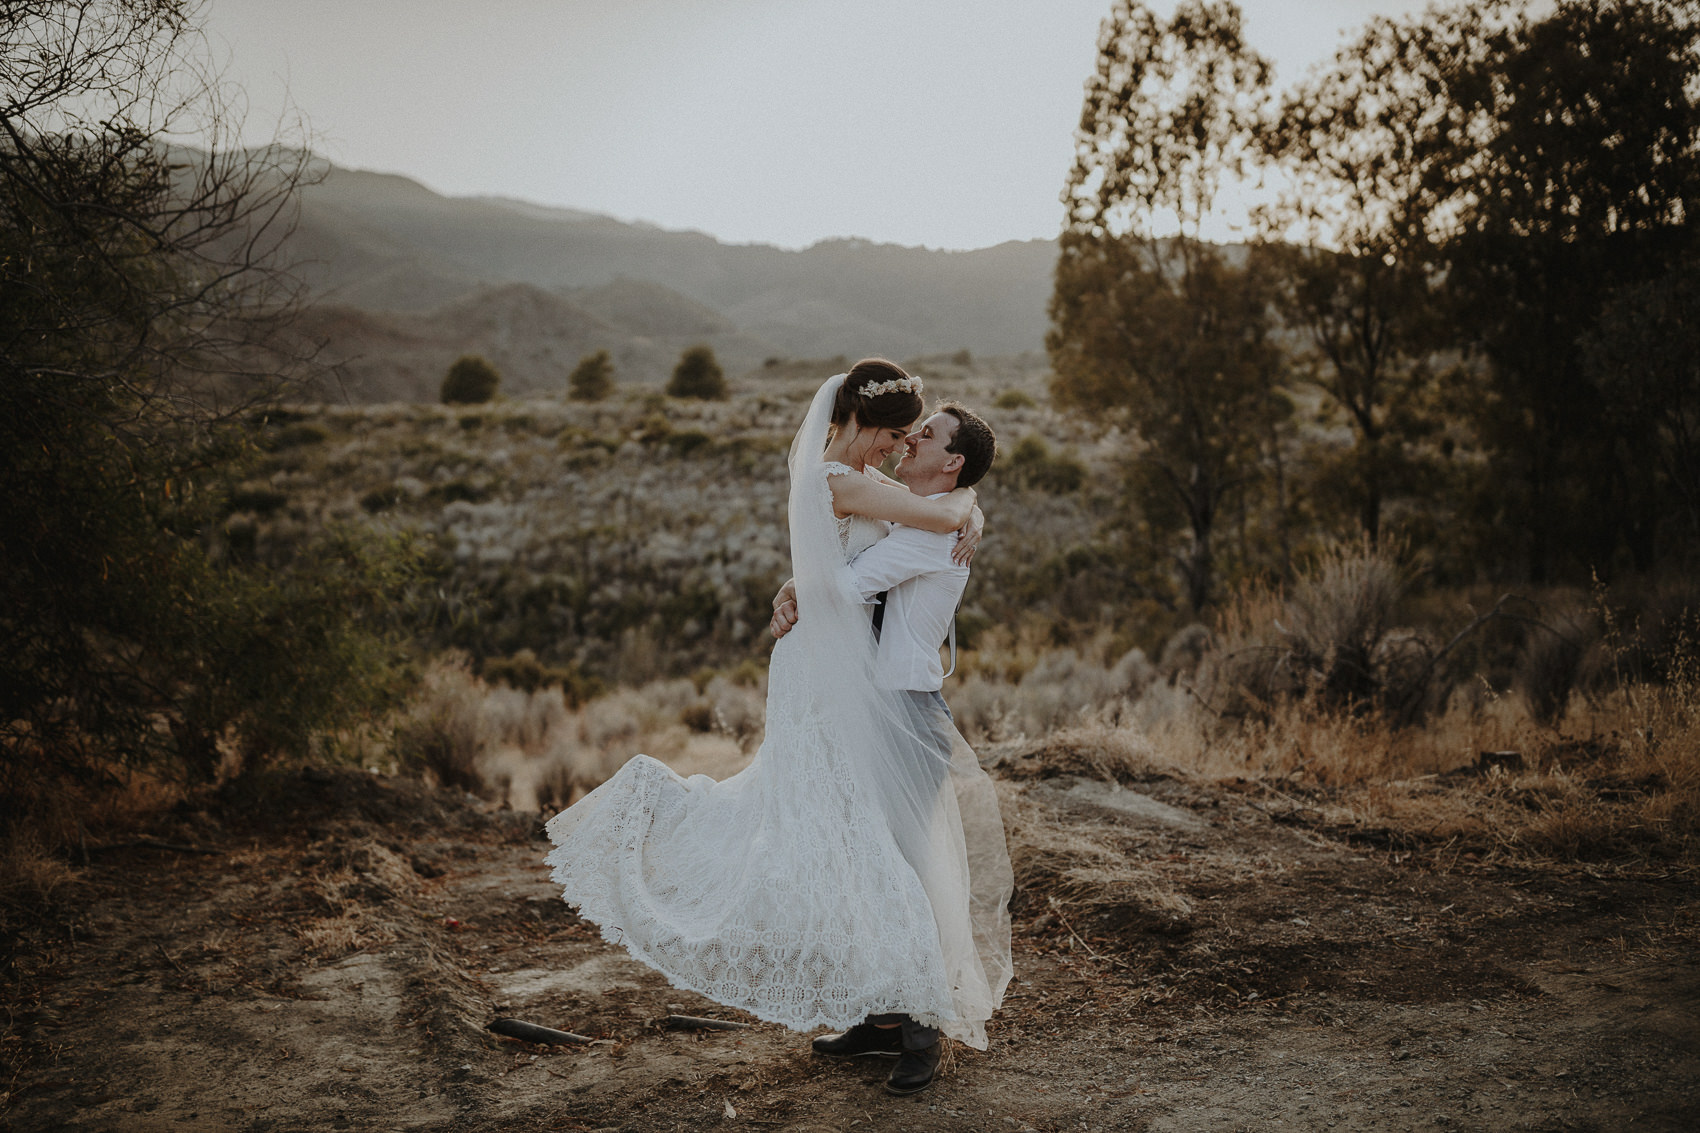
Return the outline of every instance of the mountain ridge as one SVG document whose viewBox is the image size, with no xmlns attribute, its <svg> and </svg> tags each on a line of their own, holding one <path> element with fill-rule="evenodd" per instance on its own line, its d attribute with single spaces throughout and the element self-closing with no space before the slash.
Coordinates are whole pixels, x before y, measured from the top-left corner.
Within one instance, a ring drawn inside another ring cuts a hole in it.
<svg viewBox="0 0 1700 1133">
<path fill-rule="evenodd" d="M 323 179 L 301 190 L 299 220 L 288 250 L 313 302 L 300 327 L 338 367 L 343 395 L 356 400 L 433 400 L 443 372 L 459 353 L 484 353 L 503 370 L 509 393 L 560 389 L 580 353 L 609 349 L 620 381 L 653 386 L 664 380 L 683 347 L 705 340 L 735 376 L 774 358 L 882 355 L 901 358 L 961 350 L 998 356 L 1042 349 L 1056 242 L 1009 241 L 983 249 L 956 252 L 835 237 L 797 251 L 759 244 L 726 244 L 705 233 L 670 230 L 598 214 L 505 198 L 444 196 L 403 175 L 324 166 Z"/>
</svg>

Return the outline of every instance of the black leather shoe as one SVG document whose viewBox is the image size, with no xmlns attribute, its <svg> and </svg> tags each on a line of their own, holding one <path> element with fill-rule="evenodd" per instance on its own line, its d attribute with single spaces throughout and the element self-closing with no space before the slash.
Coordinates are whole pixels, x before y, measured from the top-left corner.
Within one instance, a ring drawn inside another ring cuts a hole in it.
<svg viewBox="0 0 1700 1133">
<path fill-rule="evenodd" d="M 903 1052 L 900 1027 L 880 1028 L 866 1022 L 854 1026 L 843 1034 L 817 1037 L 810 1044 L 815 1053 L 836 1057 L 880 1056 L 885 1057 L 896 1057 Z"/>
<path fill-rule="evenodd" d="M 935 1041 L 931 1046 L 917 1050 L 903 1050 L 885 1086 L 886 1092 L 896 1096 L 904 1096 L 920 1092 L 932 1084 L 940 1064 L 941 1044 Z"/>
</svg>

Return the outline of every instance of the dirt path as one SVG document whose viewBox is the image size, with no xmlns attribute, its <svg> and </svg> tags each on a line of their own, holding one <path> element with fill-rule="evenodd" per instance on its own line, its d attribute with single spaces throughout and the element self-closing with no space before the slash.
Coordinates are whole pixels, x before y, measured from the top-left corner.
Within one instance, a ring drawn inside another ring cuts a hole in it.
<svg viewBox="0 0 1700 1133">
<path fill-rule="evenodd" d="M 831 1063 L 808 1054 L 806 1038 L 763 1024 L 741 1031 L 671 1032 L 654 1025 L 666 1014 L 734 1015 L 671 987 L 574 918 L 545 880 L 531 817 L 498 814 L 406 782 L 343 774 L 298 782 L 261 817 L 190 815 L 161 837 L 216 849 L 201 855 L 141 845 L 96 854 L 75 917 L 20 939 L 9 970 L 0 1130 L 667 1130 L 742 1126 L 772 1130 L 1693 1130 L 1700 1127 L 1700 916 L 1693 869 L 1493 868 L 1354 847 L 1276 820 L 1230 788 L 1155 781 L 1139 792 L 1069 778 L 1003 785 L 1023 883 L 1015 903 L 1017 976 L 986 1053 L 959 1050 L 942 1081 L 912 1100 L 880 1091 L 886 1063 Z M 592 1036 L 591 1046 L 543 1049 L 490 1036 L 486 1023 L 510 1015 Z"/>
</svg>

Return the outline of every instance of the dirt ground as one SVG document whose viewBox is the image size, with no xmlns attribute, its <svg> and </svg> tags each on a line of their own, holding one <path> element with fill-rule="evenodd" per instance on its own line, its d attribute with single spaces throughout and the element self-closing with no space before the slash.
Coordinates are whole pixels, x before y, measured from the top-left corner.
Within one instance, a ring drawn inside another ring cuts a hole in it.
<svg viewBox="0 0 1700 1133">
<path fill-rule="evenodd" d="M 495 811 L 466 797 L 367 774 L 308 772 L 250 808 L 234 802 L 179 816 L 145 840 L 92 849 L 71 909 L 12 940 L 4 989 L 0 1129 L 17 1131 L 666 1130 L 745 1126 L 767 1130 L 1700 1130 L 1700 921 L 1695 869 L 1684 864 L 1490 865 L 1423 848 L 1392 850 L 1308 824 L 1247 785 L 1156 778 L 1133 789 L 1071 776 L 1003 780 L 1021 886 L 1014 901 L 1016 974 L 986 1053 L 956 1049 L 936 1086 L 909 1100 L 883 1094 L 884 1060 L 836 1063 L 810 1055 L 806 1037 L 764 1024 L 728 1031 L 667 1031 L 666 1015 L 738 1016 L 667 984 L 574 917 L 545 879 L 538 816 Z M 492 1036 L 486 1025 L 511 1016 L 589 1036 L 588 1046 L 540 1047 Z"/>
</svg>

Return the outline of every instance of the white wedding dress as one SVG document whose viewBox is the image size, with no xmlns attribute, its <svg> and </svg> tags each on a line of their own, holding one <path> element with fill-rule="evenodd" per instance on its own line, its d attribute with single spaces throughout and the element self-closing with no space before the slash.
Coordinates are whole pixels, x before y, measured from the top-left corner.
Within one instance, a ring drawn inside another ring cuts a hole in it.
<svg viewBox="0 0 1700 1133">
<path fill-rule="evenodd" d="M 858 518 L 846 525 L 834 519 L 827 476 L 851 470 L 820 462 L 839 375 L 820 388 L 792 447 L 789 519 L 801 621 L 775 648 L 770 666 L 765 741 L 747 769 L 718 783 L 701 774 L 684 779 L 655 759 L 637 754 L 610 779 L 546 824 L 555 847 L 546 859 L 567 903 L 675 985 L 796 1030 L 849 1027 L 873 1013 L 903 1012 L 981 1050 L 986 1046 L 985 1023 L 1000 1002 L 1011 974 L 1008 905 L 1012 879 L 995 792 L 969 747 L 952 728 L 948 761 L 937 749 L 938 720 L 921 715 L 907 696 L 877 688 L 868 610 L 854 588 L 847 559 L 885 533 L 883 525 Z"/>
</svg>

